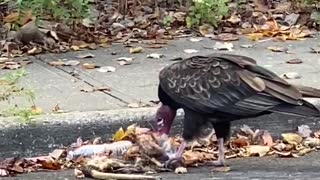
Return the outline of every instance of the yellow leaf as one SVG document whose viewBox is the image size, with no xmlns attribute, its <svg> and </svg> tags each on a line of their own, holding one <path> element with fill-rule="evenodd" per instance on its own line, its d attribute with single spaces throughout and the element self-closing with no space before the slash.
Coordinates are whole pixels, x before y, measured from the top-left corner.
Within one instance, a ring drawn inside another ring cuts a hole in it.
<svg viewBox="0 0 320 180">
<path fill-rule="evenodd" d="M 122 139 L 125 134 L 125 133 L 122 127 L 114 134 L 113 139 L 113 141 L 118 141 L 122 140 Z"/>
<path fill-rule="evenodd" d="M 75 51 L 79 51 L 80 49 L 80 47 L 75 45 L 73 45 L 72 44 L 71 49 Z"/>
<path fill-rule="evenodd" d="M 253 34 L 248 34 L 248 38 L 253 41 L 257 41 L 263 38 L 264 35 L 261 33 L 251 33 Z"/>
<path fill-rule="evenodd" d="M 247 146 L 246 149 L 247 153 L 249 156 L 253 156 L 258 154 L 261 157 L 266 155 L 270 149 L 270 147 L 269 146 L 253 145 L 249 145 L 251 146 Z"/>
<path fill-rule="evenodd" d="M 33 115 L 38 115 L 42 113 L 42 109 L 40 107 L 32 106 L 32 110 L 31 111 Z"/>
<path fill-rule="evenodd" d="M 283 137 L 284 142 L 286 142 L 290 144 L 296 145 L 302 142 L 303 139 L 302 138 L 299 134 L 293 133 L 284 133 L 280 135 Z"/>
<path fill-rule="evenodd" d="M 144 50 L 143 49 L 142 47 L 134 47 L 136 48 L 131 48 L 129 49 L 129 53 L 132 53 L 130 54 L 135 53 L 140 53 Z"/>
</svg>

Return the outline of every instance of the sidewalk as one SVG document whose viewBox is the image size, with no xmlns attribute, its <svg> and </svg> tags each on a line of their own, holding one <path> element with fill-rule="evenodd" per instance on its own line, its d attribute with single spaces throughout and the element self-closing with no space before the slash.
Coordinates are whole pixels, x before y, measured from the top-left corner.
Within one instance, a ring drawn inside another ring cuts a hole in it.
<svg viewBox="0 0 320 180">
<path fill-rule="evenodd" d="M 44 114 L 36 118 L 33 124 L 29 125 L 21 124 L 13 118 L 0 118 L 0 158 L 15 155 L 27 156 L 45 154 L 62 145 L 67 145 L 73 142 L 80 136 L 84 139 L 94 138 L 98 136 L 109 137 L 120 127 L 125 127 L 135 122 L 147 127 L 151 127 L 147 121 L 151 120 L 155 112 L 155 107 L 135 108 L 128 108 L 128 104 L 140 102 L 154 106 L 150 101 L 158 100 L 157 94 L 158 74 L 161 68 L 167 64 L 174 63 L 170 59 L 195 55 L 184 53 L 183 49 L 194 49 L 199 50 L 198 55 L 206 55 L 217 52 L 223 52 L 211 49 L 216 42 L 207 38 L 199 42 L 190 42 L 188 38 L 169 42 L 163 49 L 156 49 L 144 48 L 144 53 L 129 54 L 129 50 L 121 44 L 114 44 L 109 48 L 91 51 L 73 52 L 62 54 L 47 54 L 29 58 L 34 62 L 25 67 L 29 74 L 21 80 L 21 86 L 35 90 L 36 100 L 36 105 L 44 110 Z M 319 74 L 320 70 L 320 55 L 311 53 L 309 48 L 318 46 L 320 37 L 301 41 L 274 42 L 274 41 L 257 42 L 253 48 L 241 48 L 239 45 L 254 44 L 244 37 L 239 41 L 233 41 L 234 49 L 232 53 L 249 56 L 257 60 L 258 64 L 270 69 L 280 75 L 289 72 L 296 72 L 301 75 L 301 79 L 287 80 L 290 82 L 320 88 Z M 316 131 L 320 129 L 319 119 L 310 119 L 274 114 L 269 116 L 265 116 L 249 120 L 247 119 L 233 123 L 233 128 L 244 124 L 257 128 L 268 129 L 273 135 L 277 136 L 282 132 L 289 132 L 294 130 L 297 125 L 306 124 Z M 81 66 L 74 66 L 52 67 L 46 62 L 55 61 L 59 59 L 76 60 L 88 63 L 92 62 L 99 66 L 112 66 L 116 68 L 115 72 L 102 73 L 95 69 L 91 70 L 82 69 Z M 135 57 L 131 65 L 120 66 L 116 60 L 120 57 Z M 272 52 L 266 48 L 270 46 L 288 47 L 290 52 L 295 52 L 291 54 L 283 52 Z M 89 89 L 93 87 L 108 87 L 111 91 L 82 92 L 83 89 Z M 48 115 L 57 104 L 64 111 L 69 113 L 54 115 Z M 158 53 L 166 55 L 158 60 L 145 57 L 151 53 Z M 77 54 L 93 53 L 94 58 L 76 59 Z M 304 62 L 301 64 L 288 64 L 284 62 L 294 58 L 299 58 Z M 182 123 L 176 120 L 176 132 L 180 132 Z M 7 108 L 7 103 L 1 102 L 0 109 Z M 9 71 L 0 70 L 0 76 Z M 136 46 L 145 47 L 144 43 Z"/>
<path fill-rule="evenodd" d="M 51 111 L 57 104 L 65 111 L 69 112 L 80 111 L 90 111 L 116 109 L 127 107 L 127 104 L 137 102 L 150 103 L 149 101 L 158 99 L 157 95 L 158 73 L 162 67 L 173 62 L 168 60 L 175 58 L 186 57 L 197 54 L 205 55 L 217 52 L 223 52 L 207 48 L 214 46 L 215 41 L 208 39 L 198 42 L 190 42 L 188 38 L 175 41 L 171 41 L 161 49 L 144 48 L 144 53 L 130 54 L 128 49 L 121 44 L 114 44 L 109 48 L 90 51 L 74 52 L 70 52 L 63 54 L 51 54 L 41 55 L 31 58 L 33 64 L 27 65 L 26 69 L 29 75 L 23 78 L 21 83 L 24 87 L 28 87 L 35 90 L 36 100 L 36 105 L 40 107 L 47 113 Z M 301 41 L 275 42 L 271 40 L 266 42 L 256 43 L 256 46 L 252 48 L 241 48 L 240 45 L 249 44 L 254 44 L 244 37 L 239 41 L 232 42 L 235 50 L 230 53 L 245 55 L 256 59 L 259 65 L 262 65 L 270 69 L 279 74 L 285 73 L 293 71 L 299 73 L 302 77 L 301 79 L 289 80 L 289 82 L 320 88 L 320 82 L 318 78 L 320 70 L 320 55 L 310 53 L 310 48 L 318 45 L 319 39 L 308 39 Z M 91 70 L 83 69 L 80 65 L 76 66 L 53 67 L 46 63 L 60 59 L 73 60 L 78 60 L 82 63 L 86 63 L 92 62 L 100 66 L 112 66 L 116 68 L 116 72 L 111 72 L 103 73 L 96 70 Z M 290 52 L 294 52 L 296 54 L 288 54 L 284 52 L 272 52 L 266 48 L 270 46 L 275 46 L 288 47 Z M 130 65 L 120 66 L 116 60 L 120 57 L 133 57 L 135 61 Z M 81 90 L 92 89 L 92 86 L 97 87 L 107 87 L 112 90 L 109 92 L 81 92 Z M 166 55 L 160 59 L 153 59 L 145 57 L 151 53 L 158 53 Z M 300 58 L 304 62 L 301 64 L 288 64 L 284 62 L 294 58 Z M 90 53 L 96 57 L 83 59 L 76 58 L 76 55 Z M 195 49 L 200 51 L 194 54 L 188 54 L 183 52 L 184 49 Z M 0 103 L 0 107 L 4 107 L 6 103 Z M 6 71 L 0 71 L 1 76 Z M 145 46 L 144 43 L 136 46 Z M 118 55 L 110 55 L 115 52 Z"/>
</svg>

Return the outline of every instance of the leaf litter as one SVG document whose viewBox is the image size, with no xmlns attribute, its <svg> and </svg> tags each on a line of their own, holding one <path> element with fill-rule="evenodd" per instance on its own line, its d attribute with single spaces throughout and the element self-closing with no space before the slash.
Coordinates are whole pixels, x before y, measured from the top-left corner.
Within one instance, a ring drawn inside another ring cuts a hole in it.
<svg viewBox="0 0 320 180">
<path fill-rule="evenodd" d="M 143 47 L 133 47 L 135 43 L 147 44 L 148 48 L 161 48 L 165 45 L 157 42 L 172 40 L 183 37 L 187 37 L 198 35 L 214 39 L 220 41 L 237 41 L 240 35 L 244 35 L 254 41 L 261 41 L 265 38 L 277 41 L 297 40 L 301 40 L 314 37 L 316 31 L 320 27 L 316 17 L 319 13 L 314 9 L 299 7 L 298 12 L 293 3 L 279 1 L 281 2 L 272 1 L 268 6 L 258 1 L 247 0 L 239 2 L 232 0 L 227 3 L 229 11 L 217 25 L 217 27 L 207 24 L 202 24 L 197 29 L 187 29 L 185 20 L 187 15 L 186 4 L 182 3 L 174 2 L 169 3 L 148 1 L 141 3 L 129 0 L 126 14 L 120 14 L 116 7 L 120 5 L 117 2 L 95 1 L 90 2 L 93 8 L 99 12 L 95 22 L 86 17 L 80 24 L 67 25 L 61 22 L 55 22 L 51 19 L 41 20 L 35 25 L 35 17 L 31 11 L 24 12 L 23 16 L 17 12 L 4 8 L 0 16 L 0 21 L 2 21 L 0 28 L 3 32 L 5 41 L 1 45 L 5 51 L 0 52 L 2 57 L 10 55 L 14 57 L 46 52 L 57 53 L 61 53 L 69 51 L 79 51 L 89 49 L 93 50 L 102 47 L 106 48 L 113 44 L 119 42 L 126 46 L 133 46 L 129 51 L 132 53 L 140 53 Z M 163 20 L 167 18 L 171 20 L 167 27 L 163 27 Z M 201 41 L 201 37 L 197 38 L 193 38 L 188 39 L 193 42 L 197 42 Z M 9 1 L 1 4 L 1 8 L 8 6 Z M 311 52 L 318 53 L 317 48 L 313 48 Z M 14 24 L 19 26 L 18 30 L 14 29 Z M 14 35 L 9 35 L 12 31 Z M 148 45 L 145 41 L 149 41 Z M 14 68 L 21 68 L 17 66 Z"/>
<path fill-rule="evenodd" d="M 0 162 L 0 177 L 13 176 L 17 174 L 47 170 L 75 169 L 75 177 L 84 177 L 89 176 L 94 178 L 103 177 L 107 177 L 112 179 L 134 177 L 130 179 L 138 178 L 143 179 L 157 179 L 160 172 L 188 173 L 187 167 L 198 167 L 217 159 L 218 149 L 214 130 L 208 132 L 199 138 L 195 140 L 196 146 L 192 146 L 188 145 L 183 154 L 181 162 L 175 163 L 171 166 L 167 168 L 163 165 L 168 154 L 176 151 L 181 141 L 181 136 L 175 136 L 169 137 L 161 135 L 148 128 L 141 127 L 136 124 L 132 124 L 125 129 L 121 127 L 114 134 L 112 138 L 108 140 L 104 140 L 100 137 L 90 140 L 83 141 L 80 137 L 72 144 L 67 147 L 62 147 L 54 150 L 46 156 L 33 157 L 29 158 L 8 158 Z M 225 155 L 227 159 L 234 158 L 242 158 L 254 156 L 262 157 L 264 156 L 287 157 L 297 158 L 316 150 L 320 148 L 320 142 L 319 131 L 312 132 L 307 125 L 298 126 L 297 132 L 281 133 L 281 139 L 273 139 L 270 133 L 265 130 L 253 130 L 245 124 L 242 128 L 238 129 L 226 144 L 226 151 Z M 221 168 L 214 168 L 212 172 L 226 172 L 231 171 L 230 167 L 225 167 Z"/>
</svg>

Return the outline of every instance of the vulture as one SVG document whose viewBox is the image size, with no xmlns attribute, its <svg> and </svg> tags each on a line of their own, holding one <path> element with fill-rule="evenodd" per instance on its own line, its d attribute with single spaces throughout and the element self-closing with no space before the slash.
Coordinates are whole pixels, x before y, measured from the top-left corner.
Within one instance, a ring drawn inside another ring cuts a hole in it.
<svg viewBox="0 0 320 180">
<path fill-rule="evenodd" d="M 168 155 L 169 159 L 166 164 L 180 159 L 187 144 L 199 135 L 202 125 L 211 123 L 216 133 L 218 148 L 218 160 L 209 163 L 210 165 L 225 166 L 224 149 L 224 142 L 229 138 L 231 122 L 245 118 L 250 118 L 272 113 L 281 113 L 307 117 L 316 117 L 320 116 L 319 110 L 313 105 L 304 100 L 303 97 L 320 97 L 320 90 L 303 86 L 295 86 L 290 84 L 272 72 L 258 65 L 254 59 L 244 56 L 232 54 L 219 53 L 206 56 L 193 56 L 174 63 L 165 67 L 160 71 L 159 76 L 158 96 L 161 104 L 156 113 L 155 118 L 157 126 L 157 132 L 163 135 L 168 135 L 172 124 L 176 115 L 176 111 L 181 108 L 184 110 L 183 130 L 182 135 L 183 140 L 178 149 L 173 155 Z"/>
</svg>

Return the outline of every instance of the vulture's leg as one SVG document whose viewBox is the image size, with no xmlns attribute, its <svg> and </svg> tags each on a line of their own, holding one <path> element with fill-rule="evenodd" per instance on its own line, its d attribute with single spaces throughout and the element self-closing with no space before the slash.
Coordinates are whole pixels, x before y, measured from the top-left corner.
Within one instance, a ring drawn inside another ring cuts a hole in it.
<svg viewBox="0 0 320 180">
<path fill-rule="evenodd" d="M 199 114 L 195 112 L 184 108 L 185 116 L 184 121 L 183 125 L 184 124 L 183 134 L 182 135 L 183 139 L 177 151 L 173 154 L 167 154 L 167 155 L 169 158 L 165 164 L 167 166 L 171 164 L 172 162 L 176 161 L 181 160 L 182 155 L 184 150 L 186 147 L 188 142 L 192 141 L 199 133 L 200 129 L 202 126 L 206 121 L 206 119 L 204 118 Z"/>
<path fill-rule="evenodd" d="M 218 160 L 209 162 L 208 161 L 207 165 L 220 166 L 225 166 L 224 146 L 224 140 L 225 140 L 229 138 L 231 125 L 230 121 L 225 121 L 227 122 L 217 123 L 213 123 L 214 128 L 216 133 L 217 138 L 218 150 Z"/>
</svg>

